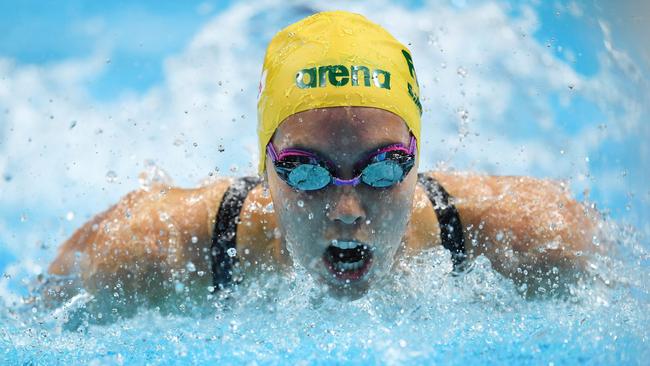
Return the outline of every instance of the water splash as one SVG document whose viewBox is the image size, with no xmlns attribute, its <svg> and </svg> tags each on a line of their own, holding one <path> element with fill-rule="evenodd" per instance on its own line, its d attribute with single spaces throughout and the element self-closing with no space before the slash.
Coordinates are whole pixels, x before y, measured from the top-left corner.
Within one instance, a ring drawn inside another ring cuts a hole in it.
<svg viewBox="0 0 650 366">
<path fill-rule="evenodd" d="M 173 185 L 173 182 L 171 178 L 168 173 L 163 170 L 163 169 L 156 165 L 155 161 L 151 160 L 144 160 L 144 170 L 138 175 L 138 179 L 141 189 L 148 191 L 155 185 L 162 185 L 168 187 Z"/>
<path fill-rule="evenodd" d="M 17 364 L 37 356 L 44 360 L 57 354 L 57 361 L 112 363 L 119 358 L 125 363 L 184 363 L 199 359 L 229 363 L 252 362 L 277 363 L 320 362 L 412 364 L 421 362 L 463 364 L 479 359 L 486 363 L 516 363 L 522 360 L 540 360 L 559 363 L 570 362 L 578 357 L 587 363 L 614 363 L 627 353 L 642 358 L 649 355 L 647 345 L 650 320 L 644 310 L 650 303 L 649 270 L 650 256 L 636 231 L 606 221 L 604 229 L 606 237 L 599 245 L 612 245 L 612 251 L 590 258 L 588 273 L 570 286 L 570 291 L 560 296 L 537 296 L 527 299 L 513 282 L 496 272 L 486 257 L 479 257 L 464 274 L 453 276 L 449 251 L 434 247 L 415 256 L 401 258 L 395 265 L 393 274 L 383 279 L 357 301 L 341 301 L 328 295 L 327 289 L 300 267 L 280 271 L 272 265 L 264 265 L 259 276 L 249 277 L 232 288 L 213 293 L 206 288 L 198 300 L 169 300 L 175 304 L 166 310 L 140 308 L 136 314 L 112 316 L 111 307 L 99 307 L 91 296 L 82 292 L 53 311 L 31 301 L 1 310 L 0 345 Z M 186 293 L 187 286 L 181 282 L 174 282 L 179 295 Z M 139 352 L 131 351 L 137 343 Z M 188 263 L 189 272 L 194 264 Z"/>
</svg>

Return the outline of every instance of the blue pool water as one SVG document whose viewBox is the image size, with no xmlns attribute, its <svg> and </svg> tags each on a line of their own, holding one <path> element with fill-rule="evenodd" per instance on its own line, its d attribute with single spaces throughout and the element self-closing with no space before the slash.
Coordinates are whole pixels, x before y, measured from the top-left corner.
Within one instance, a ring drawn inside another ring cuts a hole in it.
<svg viewBox="0 0 650 366">
<path fill-rule="evenodd" d="M 593 279 L 579 283 L 562 299 L 552 298 L 525 300 L 513 285 L 491 269 L 487 260 L 479 258 L 470 272 L 462 276 L 450 276 L 449 256 L 442 250 L 434 250 L 400 263 L 400 271 L 361 300 L 347 303 L 324 296 L 307 275 L 299 271 L 280 276 L 270 275 L 238 289 L 229 298 L 196 308 L 189 303 L 176 315 L 164 315 L 154 310 L 141 311 L 137 316 L 108 325 L 83 325 L 75 331 L 64 330 L 61 323 L 62 313 L 36 311 L 30 306 L 11 307 L 2 313 L 3 328 L 0 338 L 5 357 L 12 363 L 59 364 L 195 364 L 209 361 L 227 364 L 255 363 L 260 364 L 378 364 L 442 363 L 447 364 L 640 364 L 649 352 L 647 345 L 649 321 L 647 311 L 649 300 L 647 269 L 617 261 L 603 260 L 594 262 Z M 618 244 L 647 260 L 647 254 L 630 242 Z"/>
<path fill-rule="evenodd" d="M 644 3 L 628 2 L 617 7 L 608 3 L 483 1 L 271 1 L 255 2 L 195 2 L 183 9 L 147 2 L 118 9 L 73 4 L 50 10 L 31 26 L 19 25 L 38 5 L 27 2 L 0 15 L 9 32 L 0 42 L 0 316 L 0 363 L 9 365 L 232 364 L 646 364 L 650 354 L 650 254 L 650 190 L 646 187 L 650 160 L 649 50 L 636 47 L 643 30 Z M 412 49 L 421 87 L 424 110 L 421 168 L 546 177 L 564 181 L 578 199 L 602 212 L 603 238 L 597 243 L 609 248 L 605 256 L 590 258 L 588 274 L 561 294 L 547 285 L 536 298 L 524 298 L 521 289 L 494 271 L 486 259 L 479 257 L 469 273 L 451 277 L 447 252 L 435 249 L 399 263 L 397 272 L 356 302 L 342 302 L 322 295 L 319 287 L 299 268 L 280 274 L 271 272 L 200 304 L 180 301 L 172 312 L 143 308 L 133 317 L 96 325 L 97 313 L 88 314 L 89 295 L 81 294 L 63 308 L 49 309 L 29 298 L 60 243 L 85 221 L 143 183 L 138 174 L 162 167 L 177 185 L 190 187 L 216 175 L 253 175 L 256 160 L 255 99 L 265 45 L 277 30 L 315 11 L 338 8 L 357 11 L 386 27 Z M 23 49 L 51 37 L 38 55 Z"/>
</svg>

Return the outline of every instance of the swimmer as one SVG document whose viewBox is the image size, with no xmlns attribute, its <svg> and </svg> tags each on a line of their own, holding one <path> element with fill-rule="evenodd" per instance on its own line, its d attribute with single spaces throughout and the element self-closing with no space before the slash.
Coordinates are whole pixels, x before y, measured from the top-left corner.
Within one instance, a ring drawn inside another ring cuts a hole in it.
<svg viewBox="0 0 650 366">
<path fill-rule="evenodd" d="M 217 179 L 201 188 L 185 189 L 160 185 L 132 192 L 78 229 L 62 246 L 48 270 L 53 278 L 77 278 L 48 292 L 50 298 L 65 301 L 82 288 L 91 295 L 109 297 L 117 290 L 127 302 L 159 306 L 175 295 L 179 281 L 191 296 L 204 297 L 265 271 L 280 271 L 298 263 L 336 297 L 356 299 L 393 270 L 396 259 L 442 245 L 449 253 L 449 266 L 461 274 L 477 256 L 484 255 L 501 274 L 531 288 L 545 281 L 570 282 L 585 266 L 583 254 L 590 251 L 596 218 L 592 211 L 573 199 L 565 186 L 553 181 L 524 177 L 442 172 L 418 172 L 422 107 L 418 81 L 410 50 L 381 27 L 360 15 L 338 10 L 314 14 L 280 31 L 270 42 L 264 60 L 258 100 L 259 176 Z"/>
</svg>

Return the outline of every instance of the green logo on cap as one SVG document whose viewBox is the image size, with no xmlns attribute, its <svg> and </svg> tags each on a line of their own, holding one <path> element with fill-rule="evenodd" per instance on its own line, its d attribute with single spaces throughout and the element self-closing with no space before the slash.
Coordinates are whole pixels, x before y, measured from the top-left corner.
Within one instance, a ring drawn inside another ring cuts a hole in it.
<svg viewBox="0 0 650 366">
<path fill-rule="evenodd" d="M 415 84 L 419 86 L 417 79 L 413 62 L 410 54 L 406 50 L 402 50 L 402 53 L 406 60 L 410 75 L 415 82 Z M 413 87 L 410 82 L 407 82 L 408 93 L 411 98 L 415 104 L 421 115 L 422 113 L 422 106 L 418 95 L 414 93 Z"/>
<path fill-rule="evenodd" d="M 359 86 L 359 73 L 362 73 L 362 84 L 366 87 L 371 87 L 371 79 L 375 87 L 390 89 L 390 73 L 380 69 L 374 69 L 371 74 L 369 67 L 363 66 L 352 66 L 348 69 L 345 65 L 328 65 L 302 69 L 296 73 L 296 86 L 302 89 L 320 87 L 325 87 L 329 84 L 337 87 L 346 85 L 349 83 L 353 86 Z"/>
</svg>

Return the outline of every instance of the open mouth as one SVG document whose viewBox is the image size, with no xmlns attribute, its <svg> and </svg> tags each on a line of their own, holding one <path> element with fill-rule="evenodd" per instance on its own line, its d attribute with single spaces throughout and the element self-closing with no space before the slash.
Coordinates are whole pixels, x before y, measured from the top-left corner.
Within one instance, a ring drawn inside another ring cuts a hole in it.
<svg viewBox="0 0 650 366">
<path fill-rule="evenodd" d="M 328 270 L 338 279 L 346 282 L 357 281 L 363 278 L 368 272 L 372 263 L 372 251 L 369 245 L 360 242 L 354 241 L 333 240 L 331 245 L 327 247 L 323 255 L 323 260 Z"/>
</svg>

